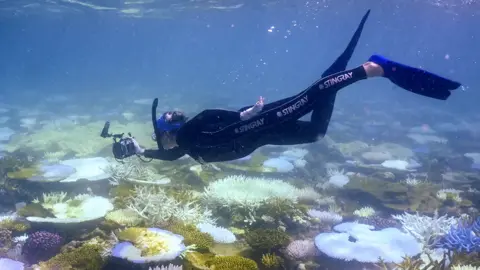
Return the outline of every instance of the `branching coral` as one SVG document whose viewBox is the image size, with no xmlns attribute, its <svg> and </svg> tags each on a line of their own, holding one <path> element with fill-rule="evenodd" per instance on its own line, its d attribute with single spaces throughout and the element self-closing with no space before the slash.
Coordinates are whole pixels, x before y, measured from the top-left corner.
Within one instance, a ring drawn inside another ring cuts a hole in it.
<svg viewBox="0 0 480 270">
<path fill-rule="evenodd" d="M 440 238 L 440 240 L 437 244 L 438 247 L 458 252 L 472 253 L 473 252 L 480 252 L 480 217 L 469 225 L 466 221 L 459 222 L 458 226 L 452 226 L 450 230 L 447 234 Z"/>
<path fill-rule="evenodd" d="M 183 204 L 171 197 L 167 196 L 166 192 L 162 188 L 147 186 L 135 186 L 135 194 L 128 199 L 127 207 L 132 210 L 145 219 L 151 224 L 157 224 L 168 223 L 173 218 L 188 224 L 208 223 L 215 224 L 215 220 L 212 216 L 211 211 L 206 208 L 203 208 L 198 204 L 194 202 L 184 203 Z"/>
<path fill-rule="evenodd" d="M 414 215 L 407 213 L 402 214 L 404 215 L 393 215 L 392 217 L 397 220 L 401 222 L 403 229 L 407 231 L 425 246 L 430 247 L 435 246 L 438 239 L 436 237 L 444 235 L 449 231 L 450 227 L 457 224 L 457 219 L 453 217 L 447 217 L 447 215 L 439 216 L 436 210 L 434 217 L 422 216 L 417 213 Z"/>
<path fill-rule="evenodd" d="M 115 164 L 111 163 L 105 170 L 105 172 L 111 175 L 110 183 L 113 185 L 117 185 L 122 184 L 128 182 L 139 183 L 162 184 L 168 184 L 171 180 L 165 176 L 160 174 L 152 167 L 143 162 L 138 159 L 129 159 L 124 162 Z"/>
</svg>

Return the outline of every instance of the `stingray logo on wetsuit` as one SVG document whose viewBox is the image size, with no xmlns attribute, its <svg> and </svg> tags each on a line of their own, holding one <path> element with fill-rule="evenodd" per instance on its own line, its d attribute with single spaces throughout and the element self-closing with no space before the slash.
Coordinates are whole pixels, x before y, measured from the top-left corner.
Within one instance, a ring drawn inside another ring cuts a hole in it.
<svg viewBox="0 0 480 270">
<path fill-rule="evenodd" d="M 327 80 L 322 84 L 319 85 L 319 88 L 322 89 L 327 89 L 343 81 L 345 81 L 351 79 L 353 76 L 353 72 L 347 72 L 349 73 L 342 74 L 335 77 Z"/>
<path fill-rule="evenodd" d="M 256 128 L 264 125 L 264 118 L 260 118 L 260 119 L 253 121 L 247 124 L 243 125 L 238 128 L 235 128 L 235 133 L 242 133 Z"/>
<path fill-rule="evenodd" d="M 277 112 L 277 116 L 280 117 L 282 117 L 288 115 L 305 105 L 308 101 L 308 95 L 306 95 L 292 105 L 282 110 Z"/>
</svg>

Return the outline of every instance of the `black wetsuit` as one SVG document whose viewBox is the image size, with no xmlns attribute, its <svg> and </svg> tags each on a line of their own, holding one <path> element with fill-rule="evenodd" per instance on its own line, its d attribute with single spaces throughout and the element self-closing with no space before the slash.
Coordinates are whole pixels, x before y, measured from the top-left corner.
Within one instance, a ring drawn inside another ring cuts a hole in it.
<svg viewBox="0 0 480 270">
<path fill-rule="evenodd" d="M 366 74 L 362 66 L 345 71 L 347 65 L 358 42 L 365 22 L 369 14 L 368 10 L 362 20 L 346 49 L 326 71 L 322 74 L 322 78 L 297 95 L 264 105 L 262 112 L 245 121 L 240 120 L 240 112 L 253 106 L 246 106 L 238 111 L 216 110 L 206 110 L 197 115 L 182 126 L 177 132 L 176 139 L 178 146 L 170 150 L 157 149 L 145 150 L 144 157 L 165 160 L 175 160 L 186 154 L 201 162 L 216 162 L 234 160 L 247 156 L 260 147 L 268 144 L 273 145 L 294 145 L 314 142 L 326 134 L 333 110 L 337 91 L 360 80 L 367 79 Z M 312 112 L 311 121 L 303 121 L 298 119 Z"/>
</svg>

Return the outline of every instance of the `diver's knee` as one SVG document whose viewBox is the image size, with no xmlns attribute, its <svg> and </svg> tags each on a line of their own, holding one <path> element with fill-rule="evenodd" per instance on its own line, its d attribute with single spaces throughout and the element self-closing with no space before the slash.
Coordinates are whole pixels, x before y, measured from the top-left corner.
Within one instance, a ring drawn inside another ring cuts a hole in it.
<svg viewBox="0 0 480 270">
<path fill-rule="evenodd" d="M 384 72 L 382 67 L 379 65 L 375 63 L 371 62 L 367 62 L 362 65 L 367 75 L 367 77 L 376 77 L 383 76 Z"/>
</svg>

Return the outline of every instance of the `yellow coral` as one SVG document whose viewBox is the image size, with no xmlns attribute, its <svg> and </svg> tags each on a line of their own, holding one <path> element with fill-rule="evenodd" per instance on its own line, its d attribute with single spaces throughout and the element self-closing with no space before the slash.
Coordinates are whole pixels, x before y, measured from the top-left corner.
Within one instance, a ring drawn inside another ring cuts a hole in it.
<svg viewBox="0 0 480 270">
<path fill-rule="evenodd" d="M 0 222 L 0 228 L 5 229 L 12 231 L 19 232 L 23 232 L 29 229 L 30 227 L 29 225 L 12 219 L 7 218 L 7 219 L 4 220 Z"/>
<path fill-rule="evenodd" d="M 144 234 L 137 238 L 136 244 L 137 248 L 141 249 L 142 251 L 142 256 L 151 256 L 162 253 L 163 252 L 167 250 L 167 245 L 163 239 L 157 233 L 146 231 Z"/>
<path fill-rule="evenodd" d="M 198 250 L 207 250 L 213 246 L 214 242 L 213 237 L 206 233 L 200 232 L 195 226 L 191 225 L 187 225 L 180 223 L 175 223 L 167 227 L 167 229 L 174 233 L 178 234 L 183 236 L 186 245 L 195 245 Z"/>
<path fill-rule="evenodd" d="M 56 256 L 45 262 L 39 262 L 39 270 L 48 270 L 52 269 L 63 270 L 74 270 L 78 269 L 87 270 L 95 270 L 102 269 L 105 262 L 101 255 L 103 250 L 102 245 L 89 244 L 85 244 L 80 247 L 76 249 L 58 254 Z"/>
<path fill-rule="evenodd" d="M 164 238 L 156 232 L 152 232 L 145 228 L 133 227 L 135 228 L 129 228 L 119 232 L 117 236 L 119 240 L 127 241 L 133 243 L 135 247 L 136 247 L 142 251 L 142 256 L 152 256 L 163 252 L 168 249 L 168 243 L 166 243 Z"/>
<path fill-rule="evenodd" d="M 39 169 L 35 167 L 31 168 L 22 168 L 18 170 L 10 172 L 7 173 L 7 177 L 13 179 L 27 179 L 39 174 Z"/>
<path fill-rule="evenodd" d="M 128 228 L 117 233 L 117 237 L 119 240 L 126 241 L 134 243 L 136 243 L 137 239 L 144 234 L 147 230 L 146 228 L 142 228 L 134 227 L 132 228 Z"/>
<path fill-rule="evenodd" d="M 258 270 L 258 266 L 257 266 L 256 262 L 250 259 L 239 256 L 216 256 L 205 264 L 211 268 L 211 270 L 233 270 L 231 269 L 240 270 Z"/>
<path fill-rule="evenodd" d="M 129 226 L 136 226 L 138 225 L 143 221 L 142 218 L 137 215 L 137 213 L 132 210 L 128 209 L 120 209 L 109 212 L 104 218 L 108 221 L 112 221 L 120 225 Z"/>
<path fill-rule="evenodd" d="M 261 260 L 262 264 L 267 268 L 276 268 L 280 266 L 281 264 L 281 258 L 272 253 L 266 253 L 268 254 L 263 254 Z"/>
</svg>

